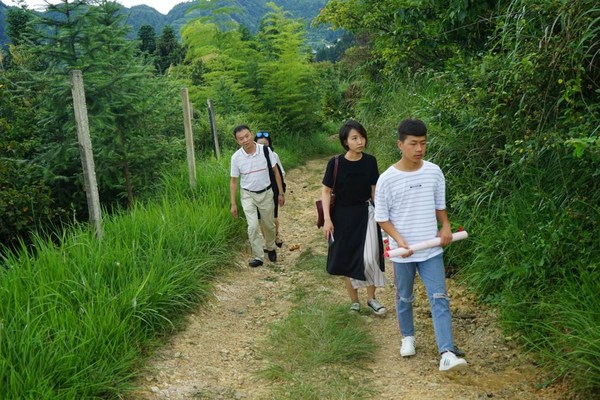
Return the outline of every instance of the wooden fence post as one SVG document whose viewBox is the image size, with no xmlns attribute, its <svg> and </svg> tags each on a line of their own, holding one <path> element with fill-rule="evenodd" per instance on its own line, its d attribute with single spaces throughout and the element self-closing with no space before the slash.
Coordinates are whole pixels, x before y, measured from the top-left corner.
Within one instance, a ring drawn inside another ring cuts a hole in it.
<svg viewBox="0 0 600 400">
<path fill-rule="evenodd" d="M 72 70 L 69 72 L 71 84 L 74 112 L 77 128 L 80 156 L 83 169 L 84 185 L 87 201 L 90 221 L 95 229 L 96 235 L 100 240 L 102 237 L 102 218 L 96 177 L 94 160 L 90 136 L 85 94 L 81 70 Z"/>
<path fill-rule="evenodd" d="M 218 161 L 220 158 L 220 147 L 218 137 L 214 115 L 214 112 L 212 102 L 210 99 L 207 99 L 208 110 L 210 126 L 211 130 L 215 155 Z"/>
<path fill-rule="evenodd" d="M 196 184 L 196 177 L 195 156 L 193 138 L 191 115 L 191 105 L 190 107 L 188 89 L 183 87 L 182 92 L 183 113 L 184 121 L 184 126 L 186 143 L 188 167 L 189 173 L 189 180 L 191 188 L 195 188 Z"/>
</svg>

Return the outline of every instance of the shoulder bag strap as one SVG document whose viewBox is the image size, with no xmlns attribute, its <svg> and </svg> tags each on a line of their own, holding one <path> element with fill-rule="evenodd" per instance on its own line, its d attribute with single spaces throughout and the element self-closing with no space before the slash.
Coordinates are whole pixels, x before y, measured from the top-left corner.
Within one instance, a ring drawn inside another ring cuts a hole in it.
<svg viewBox="0 0 600 400">
<path fill-rule="evenodd" d="M 335 191 L 336 181 L 338 169 L 339 161 L 339 155 L 335 157 L 334 172 L 334 179 L 332 191 L 334 193 Z"/>
</svg>

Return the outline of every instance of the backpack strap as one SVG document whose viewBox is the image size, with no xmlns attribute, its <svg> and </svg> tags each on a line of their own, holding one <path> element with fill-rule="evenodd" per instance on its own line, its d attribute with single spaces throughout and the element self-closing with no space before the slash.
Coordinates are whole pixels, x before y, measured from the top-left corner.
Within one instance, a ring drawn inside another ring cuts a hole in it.
<svg viewBox="0 0 600 400">
<path fill-rule="evenodd" d="M 268 146 L 264 145 L 263 144 L 263 148 L 266 160 L 267 160 L 268 170 L 271 171 L 272 169 L 272 167 L 270 159 Z"/>
<path fill-rule="evenodd" d="M 273 186 L 273 191 L 276 192 L 278 191 L 277 183 L 270 159 L 268 146 L 264 145 L 263 144 L 263 149 L 267 163 L 269 176 L 270 178 L 272 188 Z"/>
</svg>

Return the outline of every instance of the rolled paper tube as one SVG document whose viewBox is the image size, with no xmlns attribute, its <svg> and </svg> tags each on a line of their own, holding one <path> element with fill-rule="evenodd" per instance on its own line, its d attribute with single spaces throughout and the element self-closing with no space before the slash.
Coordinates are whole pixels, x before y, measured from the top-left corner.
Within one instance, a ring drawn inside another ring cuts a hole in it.
<svg viewBox="0 0 600 400">
<path fill-rule="evenodd" d="M 422 250 L 440 245 L 441 239 L 438 237 L 432 239 L 412 245 L 410 249 L 414 251 Z M 409 251 L 404 248 L 398 248 L 393 250 L 389 250 L 384 253 L 384 256 L 387 258 L 397 257 L 405 254 Z M 468 233 L 465 231 L 460 231 L 452 234 L 452 242 L 465 239 L 468 237 Z"/>
</svg>

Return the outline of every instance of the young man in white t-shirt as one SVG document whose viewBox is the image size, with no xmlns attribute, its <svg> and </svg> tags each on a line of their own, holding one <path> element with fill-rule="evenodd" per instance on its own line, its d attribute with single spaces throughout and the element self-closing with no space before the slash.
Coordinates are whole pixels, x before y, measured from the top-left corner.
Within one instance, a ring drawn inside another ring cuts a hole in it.
<svg viewBox="0 0 600 400">
<path fill-rule="evenodd" d="M 239 177 L 241 190 L 241 201 L 248 226 L 248 234 L 252 250 L 253 259 L 249 261 L 250 267 L 257 267 L 263 265 L 264 249 L 266 249 L 270 261 L 275 262 L 277 259 L 275 239 L 274 208 L 272 184 L 268 170 L 268 164 L 263 145 L 254 142 L 254 136 L 247 125 L 241 125 L 234 128 L 233 134 L 240 147 L 231 157 L 230 182 L 230 195 L 231 213 L 234 218 L 238 217 L 236 198 L 238 182 Z M 281 177 L 277 168 L 273 152 L 269 151 L 268 155 L 275 177 L 279 193 L 278 204 L 283 207 L 285 201 Z M 261 226 L 264 237 L 264 248 L 261 236 Z M 257 218 L 260 211 L 261 219 Z"/>
<path fill-rule="evenodd" d="M 402 154 L 401 159 L 380 175 L 375 192 L 375 218 L 381 227 L 389 236 L 391 249 L 402 247 L 410 250 L 403 257 L 392 258 L 395 273 L 397 296 L 397 315 L 402 337 L 401 356 L 406 357 L 415 355 L 415 339 L 412 304 L 414 300 L 413 291 L 414 279 L 417 271 L 425 286 L 429 299 L 437 345 L 441 358 L 439 367 L 440 371 L 456 370 L 468 366 L 464 359 L 456 357 L 452 329 L 448 295 L 446 290 L 442 248 L 451 242 L 452 235 L 445 202 L 445 179 L 441 170 L 437 165 L 424 160 L 427 138 L 427 129 L 422 121 L 414 119 L 406 119 L 399 124 L 397 145 Z M 441 246 L 415 251 L 409 249 L 411 245 L 437 237 L 441 238 Z M 442 226 L 438 232 L 438 224 Z"/>
</svg>

